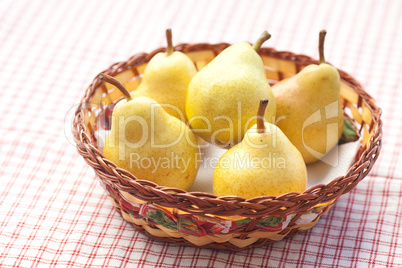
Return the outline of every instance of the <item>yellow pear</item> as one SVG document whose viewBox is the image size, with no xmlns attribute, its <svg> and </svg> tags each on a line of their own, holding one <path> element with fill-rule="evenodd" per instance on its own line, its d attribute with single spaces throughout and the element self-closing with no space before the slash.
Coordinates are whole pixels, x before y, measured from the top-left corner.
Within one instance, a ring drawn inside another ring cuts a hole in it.
<svg viewBox="0 0 402 268">
<path fill-rule="evenodd" d="M 166 33 L 168 46 L 167 47 L 167 51 L 158 53 L 151 59 L 146 67 L 141 83 L 136 91 L 134 92 L 133 97 L 143 96 L 151 98 L 161 104 L 168 113 L 186 122 L 185 110 L 185 106 L 188 86 L 191 80 L 197 72 L 195 65 L 187 55 L 179 51 L 174 51 L 172 44 L 172 39 L 171 30 L 167 29 Z"/>
<path fill-rule="evenodd" d="M 268 83 L 266 77 L 265 69 L 261 58 L 256 51 L 270 36 L 267 32 L 264 32 L 253 46 L 247 43 L 240 43 L 232 45 L 224 50 L 206 66 L 197 73 L 190 83 L 187 96 L 186 105 L 186 114 L 193 131 L 202 138 L 207 141 L 223 148 L 229 148 L 241 141 L 246 131 L 256 122 L 255 117 L 257 110 L 255 103 L 262 99 L 269 99 L 270 103 L 270 108 L 265 112 L 265 117 L 268 122 L 274 122 L 275 118 L 276 108 L 274 96 Z"/>
<path fill-rule="evenodd" d="M 152 181 L 162 186 L 173 187 L 188 190 L 193 183 L 197 174 L 199 166 L 198 158 L 200 153 L 195 137 L 191 130 L 186 124 L 175 117 L 170 115 L 153 99 L 146 97 L 131 98 L 130 94 L 120 82 L 112 77 L 107 75 L 101 74 L 100 79 L 112 84 L 122 91 L 126 98 L 120 101 L 115 105 L 112 116 L 111 130 L 109 135 L 106 140 L 103 153 L 106 158 L 114 163 L 119 167 L 129 171 L 139 179 Z"/>
<path fill-rule="evenodd" d="M 272 88 L 277 104 L 277 125 L 286 135 L 301 153 L 306 163 L 311 163 L 316 161 L 321 158 L 335 146 L 342 134 L 343 126 L 343 111 L 340 100 L 340 77 L 337 69 L 325 62 L 323 48 L 326 31 L 324 30 L 320 32 L 319 44 L 320 60 L 320 65 L 311 64 L 307 66 L 296 75 L 290 78 L 285 79 L 275 84 Z"/>
<path fill-rule="evenodd" d="M 300 153 L 279 128 L 273 124 L 265 122 L 263 116 L 268 101 L 263 99 L 260 103 L 257 120 L 257 124 L 247 131 L 242 142 L 229 149 L 220 159 L 214 171 L 213 178 L 213 193 L 219 196 L 228 196 L 233 195 L 243 197 L 247 199 L 260 196 L 278 196 L 290 192 L 302 192 L 306 189 L 307 181 L 307 173 L 306 166 Z"/>
</svg>

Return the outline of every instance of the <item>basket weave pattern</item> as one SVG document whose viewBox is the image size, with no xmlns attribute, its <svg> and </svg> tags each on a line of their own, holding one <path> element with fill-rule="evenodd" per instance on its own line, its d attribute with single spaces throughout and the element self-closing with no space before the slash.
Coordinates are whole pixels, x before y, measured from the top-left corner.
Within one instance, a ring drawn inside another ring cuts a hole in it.
<svg viewBox="0 0 402 268">
<path fill-rule="evenodd" d="M 353 189 L 370 171 L 379 155 L 382 137 L 381 110 L 355 79 L 339 69 L 341 80 L 341 98 L 345 114 L 351 121 L 362 138 L 361 143 L 353 164 L 345 175 L 334 179 L 326 185 L 321 184 L 313 186 L 302 193 L 290 193 L 276 197 L 260 197 L 246 200 L 240 197 L 217 197 L 212 194 L 201 192 L 187 192 L 179 189 L 160 186 L 145 180 L 139 180 L 131 173 L 118 167 L 112 162 L 107 160 L 97 148 L 95 135 L 98 119 L 109 105 L 117 102 L 122 98 L 122 94 L 112 87 L 101 82 L 97 76 L 87 89 L 75 114 L 73 125 L 73 132 L 78 152 L 93 169 L 105 187 L 116 210 L 139 231 L 159 240 L 198 247 L 224 249 L 235 251 L 266 245 L 309 229 L 329 210 L 338 197 Z M 215 217 L 232 222 L 242 219 L 247 219 L 247 223 L 238 228 L 221 233 L 210 233 L 199 236 L 184 233 L 162 225 L 145 217 L 137 217 L 127 208 L 127 204 L 149 205 L 166 210 L 175 218 L 182 216 L 207 217 Z M 280 52 L 270 48 L 262 48 L 257 51 L 263 60 L 268 81 L 272 83 L 294 75 L 306 65 L 319 62 L 307 56 L 286 52 Z M 149 53 L 136 54 L 128 60 L 114 64 L 102 72 L 113 76 L 133 90 L 138 86 L 147 63 L 157 52 L 166 51 L 164 47 Z M 213 45 L 202 43 L 200 44 L 180 44 L 174 49 L 186 53 L 194 62 L 199 70 L 230 44 L 222 43 Z M 258 225 L 261 221 L 273 218 L 289 219 L 279 231 L 266 230 Z M 302 220 L 303 216 L 314 211 L 314 218 L 307 222 Z"/>
</svg>

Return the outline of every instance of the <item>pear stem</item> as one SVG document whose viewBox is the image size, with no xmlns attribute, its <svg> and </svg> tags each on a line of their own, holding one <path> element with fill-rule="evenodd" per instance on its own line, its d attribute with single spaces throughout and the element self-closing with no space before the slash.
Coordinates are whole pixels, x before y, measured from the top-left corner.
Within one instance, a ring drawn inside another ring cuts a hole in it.
<svg viewBox="0 0 402 268">
<path fill-rule="evenodd" d="M 327 33 L 326 30 L 321 30 L 319 34 L 319 51 L 320 63 L 325 63 L 324 50 L 324 44 L 326 33 Z"/>
<path fill-rule="evenodd" d="M 166 30 L 167 47 L 167 51 L 166 52 L 167 56 L 170 56 L 174 51 L 173 45 L 172 42 L 172 32 L 170 28 Z"/>
<path fill-rule="evenodd" d="M 104 81 L 113 85 L 122 92 L 128 103 L 128 101 L 132 100 L 132 98 L 129 92 L 125 86 L 119 81 L 115 78 L 109 75 L 101 73 L 99 76 L 99 79 Z"/>
<path fill-rule="evenodd" d="M 260 133 L 264 133 L 265 131 L 264 117 L 265 111 L 269 101 L 270 100 L 266 99 L 264 100 L 260 100 L 257 115 L 257 132 Z"/>
<path fill-rule="evenodd" d="M 258 50 L 264 42 L 270 38 L 272 36 L 266 31 L 264 31 L 254 44 L 253 46 L 252 46 L 254 50 Z"/>
</svg>

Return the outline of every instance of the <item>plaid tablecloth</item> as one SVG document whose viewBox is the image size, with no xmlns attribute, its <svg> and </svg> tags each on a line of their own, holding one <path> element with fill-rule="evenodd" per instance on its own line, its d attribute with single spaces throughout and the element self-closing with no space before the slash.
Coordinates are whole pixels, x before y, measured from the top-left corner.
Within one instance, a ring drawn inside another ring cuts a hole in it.
<svg viewBox="0 0 402 268">
<path fill-rule="evenodd" d="M 311 267 L 402 267 L 402 76 L 402 1 L 348 0 L 326 1 L 200 1 L 134 1 L 101 1 L 1 0 L 0 6 L 0 267 L 97 267 Z M 152 240 L 136 231 L 115 211 L 91 169 L 76 152 L 71 132 L 71 120 L 75 109 L 87 86 L 95 75 L 115 62 L 128 59 L 133 54 L 165 46 L 164 30 L 170 26 L 173 30 L 174 42 L 227 42 L 254 41 L 266 28 L 273 36 L 265 45 L 318 58 L 317 39 L 319 29 L 328 29 L 325 52 L 327 61 L 354 76 L 376 100 L 383 109 L 384 135 L 381 155 L 370 174 L 354 190 L 340 198 L 329 212 L 309 231 L 262 248 L 251 249 L 235 253 L 187 247 Z"/>
</svg>

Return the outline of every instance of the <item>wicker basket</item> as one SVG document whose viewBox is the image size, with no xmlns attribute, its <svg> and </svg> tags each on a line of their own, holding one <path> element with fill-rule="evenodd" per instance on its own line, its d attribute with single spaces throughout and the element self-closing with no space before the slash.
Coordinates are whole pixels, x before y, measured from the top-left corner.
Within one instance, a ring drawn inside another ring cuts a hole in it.
<svg viewBox="0 0 402 268">
<path fill-rule="evenodd" d="M 103 154 L 97 149 L 95 134 L 99 117 L 103 115 L 108 105 L 113 104 L 122 98 L 122 94 L 108 85 L 101 82 L 97 76 L 87 89 L 75 114 L 73 125 L 73 131 L 78 152 L 93 169 L 99 178 L 116 210 L 140 232 L 159 240 L 197 247 L 223 249 L 234 251 L 266 245 L 309 229 L 327 212 L 338 198 L 352 189 L 369 173 L 380 152 L 382 136 L 381 110 L 358 82 L 345 72 L 339 70 L 341 77 L 341 96 L 345 114 L 350 118 L 361 137 L 361 142 L 353 164 L 344 176 L 335 178 L 326 185 L 316 185 L 299 194 L 291 193 L 276 197 L 260 197 L 247 200 L 240 197 L 217 197 L 212 194 L 200 192 L 191 192 L 159 186 L 149 181 L 139 180 L 129 172 L 119 168 L 112 162 L 104 158 Z M 288 52 L 279 52 L 271 48 L 262 48 L 257 51 L 261 56 L 266 69 L 267 80 L 272 83 L 296 74 L 306 65 L 319 62 L 309 57 Z M 166 49 L 160 48 L 148 54 L 142 53 L 131 57 L 128 61 L 116 63 L 103 72 L 113 76 L 133 89 L 138 86 L 147 63 L 155 54 Z M 194 61 L 199 70 L 230 44 L 223 43 L 211 45 L 202 42 L 201 44 L 180 44 L 174 48 L 185 53 Z"/>
</svg>

